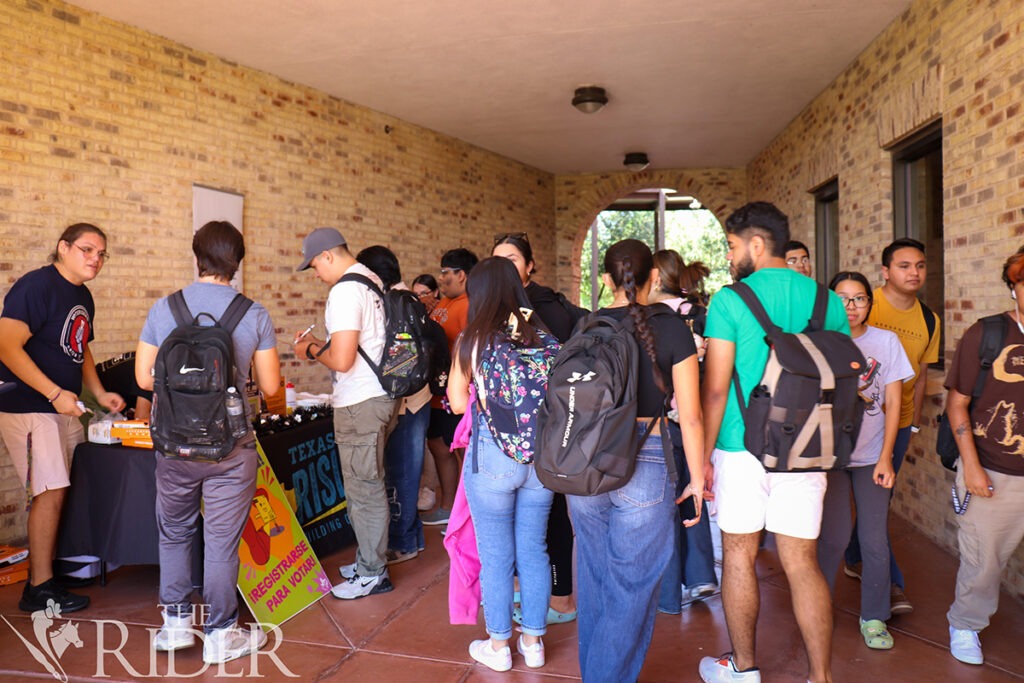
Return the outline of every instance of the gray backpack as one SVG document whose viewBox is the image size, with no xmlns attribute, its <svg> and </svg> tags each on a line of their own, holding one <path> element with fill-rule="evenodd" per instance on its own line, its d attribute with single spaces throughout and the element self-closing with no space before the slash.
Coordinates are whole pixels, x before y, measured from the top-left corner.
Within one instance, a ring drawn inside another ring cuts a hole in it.
<svg viewBox="0 0 1024 683">
<path fill-rule="evenodd" d="M 859 392 L 859 379 L 866 366 L 864 356 L 848 334 L 823 329 L 827 308 L 828 290 L 819 283 L 811 318 L 806 329 L 800 333 L 786 333 L 774 324 L 751 288 L 743 282 L 728 286 L 744 301 L 763 329 L 770 352 L 763 375 L 746 400 L 734 368 L 733 381 L 745 428 L 745 448 L 760 460 L 766 470 L 775 472 L 820 471 L 843 468 L 848 465 L 857 440 L 865 404 Z"/>
</svg>

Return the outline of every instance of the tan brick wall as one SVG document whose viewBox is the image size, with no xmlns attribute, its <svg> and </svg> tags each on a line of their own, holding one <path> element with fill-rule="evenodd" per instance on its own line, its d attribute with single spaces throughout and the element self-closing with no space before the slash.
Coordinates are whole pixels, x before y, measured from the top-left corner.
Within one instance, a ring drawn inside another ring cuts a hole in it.
<svg viewBox="0 0 1024 683">
<path fill-rule="evenodd" d="M 840 267 L 863 270 L 874 282 L 881 282 L 878 265 L 881 248 L 893 238 L 891 158 L 883 148 L 941 116 L 943 125 L 945 272 L 947 358 L 967 326 L 978 317 L 1009 308 L 1005 290 L 998 277 L 1003 259 L 1020 245 L 1024 231 L 1024 194 L 1020 179 L 1024 165 L 1021 101 L 1024 96 L 1024 3 L 920 0 L 896 20 L 748 166 L 750 197 L 772 198 L 791 218 L 795 237 L 814 244 L 813 198 L 807 192 L 837 174 L 839 179 Z M 933 451 L 935 433 L 932 425 L 943 404 L 940 382 L 932 382 L 935 392 L 926 405 L 923 431 L 914 441 L 900 477 L 893 508 L 931 538 L 956 552 L 956 524 L 950 503 L 951 474 L 942 468 Z M 1018 548 L 1004 577 L 1007 587 L 1024 596 L 1024 548 Z"/>
<path fill-rule="evenodd" d="M 325 288 L 308 273 L 296 274 L 302 235 L 321 225 L 339 226 L 355 250 L 380 242 L 396 251 L 406 277 L 438 270 L 440 254 L 447 248 L 464 245 L 483 255 L 496 231 L 530 230 L 543 277 L 554 277 L 553 176 L 429 130 L 232 63 L 62 3 L 43 0 L 4 0 L 0 5 L 0 277 L 0 297 L 22 273 L 43 265 L 62 228 L 85 219 L 106 230 L 113 259 L 90 285 L 97 304 L 95 354 L 98 361 L 135 346 L 146 312 L 155 299 L 191 281 L 192 182 L 245 194 L 244 227 L 248 255 L 243 263 L 247 294 L 266 305 L 281 335 L 321 318 Z M 0 445 L 0 542 L 24 535 L 24 494 Z M 329 384 L 325 371 L 284 354 L 284 373 L 303 389 L 325 391 Z"/>
<path fill-rule="evenodd" d="M 555 178 L 555 233 L 558 273 L 558 285 L 560 290 L 577 297 L 581 272 L 580 258 L 588 230 L 598 214 L 614 201 L 638 189 L 651 188 L 671 188 L 696 198 L 723 223 L 730 213 L 747 201 L 746 169 L 667 169 L 638 172 L 562 175 Z"/>
</svg>

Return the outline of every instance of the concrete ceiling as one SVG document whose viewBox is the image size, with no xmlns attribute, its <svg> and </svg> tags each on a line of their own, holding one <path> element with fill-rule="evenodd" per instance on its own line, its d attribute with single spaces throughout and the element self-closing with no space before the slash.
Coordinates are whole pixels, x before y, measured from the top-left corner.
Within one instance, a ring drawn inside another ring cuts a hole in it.
<svg viewBox="0 0 1024 683">
<path fill-rule="evenodd" d="M 910 0 L 607 0 L 279 0 L 75 0 L 78 6 L 253 68 L 259 69 L 460 139 L 549 172 L 568 173 L 620 170 L 627 151 L 647 151 L 653 168 L 737 167 L 746 165 L 894 19 L 911 4 Z M 597 114 L 583 115 L 569 104 L 576 87 L 597 84 L 607 89 L 610 103 Z"/>
</svg>

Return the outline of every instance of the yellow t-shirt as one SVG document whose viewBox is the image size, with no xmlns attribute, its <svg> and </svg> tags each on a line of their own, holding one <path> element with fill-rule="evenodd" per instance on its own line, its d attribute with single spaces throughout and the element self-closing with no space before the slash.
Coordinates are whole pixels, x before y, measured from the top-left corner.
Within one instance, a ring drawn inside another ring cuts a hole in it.
<svg viewBox="0 0 1024 683">
<path fill-rule="evenodd" d="M 887 300 L 881 287 L 873 291 L 874 302 L 867 321 L 869 325 L 894 332 L 898 337 L 915 372 L 914 378 L 904 382 L 899 427 L 903 428 L 912 424 L 914 408 L 914 391 L 922 363 L 933 363 L 938 360 L 939 330 L 938 316 L 931 312 L 935 320 L 935 328 L 930 340 L 921 304 L 917 299 L 910 309 L 897 309 Z"/>
</svg>

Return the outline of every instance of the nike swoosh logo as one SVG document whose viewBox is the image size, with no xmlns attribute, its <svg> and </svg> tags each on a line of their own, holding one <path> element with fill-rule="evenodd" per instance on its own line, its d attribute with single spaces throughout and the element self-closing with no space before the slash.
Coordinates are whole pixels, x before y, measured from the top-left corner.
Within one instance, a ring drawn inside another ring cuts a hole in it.
<svg viewBox="0 0 1024 683">
<path fill-rule="evenodd" d="M 179 370 L 179 374 L 186 374 L 192 372 L 201 372 L 206 368 L 198 367 L 193 368 L 182 366 Z"/>
</svg>

